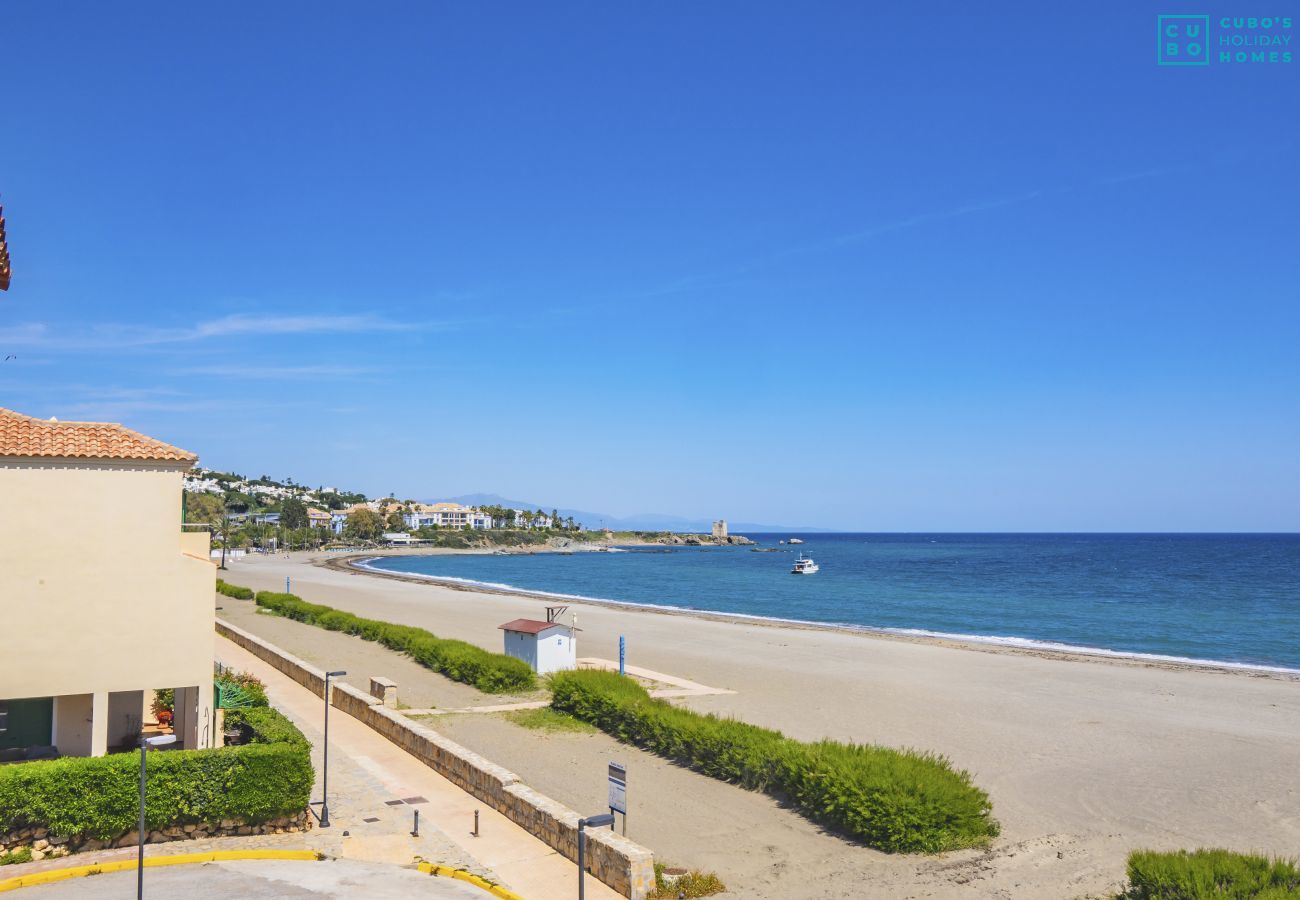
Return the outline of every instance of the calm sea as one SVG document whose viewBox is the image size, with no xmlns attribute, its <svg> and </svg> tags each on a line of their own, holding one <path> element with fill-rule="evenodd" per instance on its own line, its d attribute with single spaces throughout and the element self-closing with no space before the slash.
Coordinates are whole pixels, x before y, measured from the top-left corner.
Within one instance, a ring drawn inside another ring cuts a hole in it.
<svg viewBox="0 0 1300 900">
<path fill-rule="evenodd" d="M 562 595 L 803 621 L 937 634 L 1010 643 L 1048 643 L 1088 649 L 1300 669 L 1300 535 L 799 534 L 749 536 L 778 552 L 753 552 L 747 547 L 703 548 L 633 548 L 625 552 L 518 555 L 448 555 L 381 558 L 370 563 L 375 568 Z M 799 551 L 813 557 L 821 567 L 819 574 L 800 577 L 788 573 Z M 778 537 L 802 537 L 802 547 L 780 546 Z"/>
</svg>

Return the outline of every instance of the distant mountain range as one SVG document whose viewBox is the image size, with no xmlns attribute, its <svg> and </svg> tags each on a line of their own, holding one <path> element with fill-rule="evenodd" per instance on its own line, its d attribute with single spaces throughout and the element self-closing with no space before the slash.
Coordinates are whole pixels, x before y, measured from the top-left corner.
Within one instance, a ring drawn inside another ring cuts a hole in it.
<svg viewBox="0 0 1300 900">
<path fill-rule="evenodd" d="M 591 511 L 563 508 L 558 508 L 559 516 L 566 518 L 571 517 L 591 529 L 603 527 L 613 530 L 634 530 L 709 533 L 713 521 L 665 514 L 648 513 L 622 517 Z M 496 505 L 517 509 L 542 510 L 549 514 L 554 505 L 508 499 L 499 495 L 484 493 L 473 493 L 451 497 L 441 497 L 423 502 L 447 500 L 469 506 Z M 825 532 L 831 529 L 787 525 L 729 521 L 728 528 L 731 533 L 762 532 Z"/>
</svg>

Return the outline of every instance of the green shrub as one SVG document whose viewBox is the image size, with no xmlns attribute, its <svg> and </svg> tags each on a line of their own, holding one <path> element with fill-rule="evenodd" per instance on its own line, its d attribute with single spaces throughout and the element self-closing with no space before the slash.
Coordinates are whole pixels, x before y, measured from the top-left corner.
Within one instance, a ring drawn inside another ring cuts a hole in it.
<svg viewBox="0 0 1300 900">
<path fill-rule="evenodd" d="M 974 785 L 968 772 L 954 770 L 945 758 L 936 754 L 828 741 L 804 743 L 785 737 L 780 732 L 713 715 L 704 715 L 651 698 L 638 683 L 609 671 L 583 670 L 559 673 L 552 677 L 553 707 L 597 726 L 621 741 L 641 746 L 704 774 L 764 792 L 786 802 L 810 818 L 887 852 L 938 852 L 985 844 L 1000 831 L 986 793 Z"/>
<path fill-rule="evenodd" d="M 247 600 L 252 600 L 254 597 L 254 593 L 250 588 L 230 584 L 219 578 L 216 581 L 216 588 L 217 592 L 236 599 Z"/>
<path fill-rule="evenodd" d="M 1275 859 L 1255 854 L 1245 854 L 1219 849 L 1169 852 L 1137 851 L 1130 854 L 1127 865 L 1129 888 L 1121 897 L 1131 900 L 1253 900 L 1276 900 L 1280 898 L 1300 898 L 1300 869 L 1294 861 Z"/>
<path fill-rule="evenodd" d="M 216 677 L 215 681 L 236 686 L 248 701 L 247 705 L 254 707 L 266 707 L 270 705 L 265 689 L 265 685 L 259 677 L 247 672 L 237 672 L 227 670 Z"/>
<path fill-rule="evenodd" d="M 308 742 L 302 733 L 291 721 L 274 709 L 267 707 L 250 707 L 226 711 L 225 722 L 228 727 L 237 726 L 250 732 L 250 743 L 261 744 L 287 744 L 302 747 L 309 747 Z"/>
<path fill-rule="evenodd" d="M 536 684 L 535 676 L 526 662 L 503 654 L 493 653 L 463 641 L 441 638 L 423 629 L 364 618 L 323 605 L 309 603 L 294 594 L 260 591 L 255 598 L 259 607 L 294 620 L 361 637 L 410 656 L 421 665 L 489 693 L 497 693 L 533 689 Z"/>
<path fill-rule="evenodd" d="M 301 813 L 308 805 L 314 777 L 307 741 L 292 723 L 276 711 L 263 708 L 235 712 L 251 727 L 256 742 L 243 746 L 204 750 L 152 752 L 149 758 L 145 821 L 151 830 L 177 825 L 233 819 L 252 824 Z M 0 766 L 0 834 L 33 825 L 46 828 L 53 834 L 74 839 L 112 840 L 135 829 L 138 821 L 139 759 L 139 751 L 94 758 L 69 757 Z"/>
<path fill-rule="evenodd" d="M 32 851 L 30 847 L 23 847 L 16 850 L 0 853 L 0 866 L 26 863 L 32 861 Z"/>
<path fill-rule="evenodd" d="M 175 698 L 174 689 L 156 689 L 154 692 L 154 698 L 151 702 L 150 707 L 152 712 L 156 716 L 165 711 L 169 713 L 173 712 Z"/>
</svg>

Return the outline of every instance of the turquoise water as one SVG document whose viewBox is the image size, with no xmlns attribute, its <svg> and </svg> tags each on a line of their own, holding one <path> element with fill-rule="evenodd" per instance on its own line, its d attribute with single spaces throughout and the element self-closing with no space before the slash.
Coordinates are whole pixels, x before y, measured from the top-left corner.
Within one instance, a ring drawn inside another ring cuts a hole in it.
<svg viewBox="0 0 1300 900">
<path fill-rule="evenodd" d="M 1039 642 L 1131 654 L 1144 654 L 1300 669 L 1300 535 L 1100 535 L 804 534 L 802 547 L 779 546 L 777 535 L 750 535 L 778 552 L 758 553 L 747 547 L 630 548 L 627 552 L 518 555 L 439 555 L 383 558 L 370 562 L 375 568 L 562 595 L 823 623 L 933 633 L 1011 643 Z M 797 577 L 788 572 L 799 551 L 814 557 L 822 569 L 817 575 Z"/>
</svg>

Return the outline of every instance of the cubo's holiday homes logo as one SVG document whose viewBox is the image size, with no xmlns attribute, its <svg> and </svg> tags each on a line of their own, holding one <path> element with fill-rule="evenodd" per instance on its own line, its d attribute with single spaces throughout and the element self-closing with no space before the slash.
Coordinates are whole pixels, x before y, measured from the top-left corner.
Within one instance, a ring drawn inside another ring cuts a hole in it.
<svg viewBox="0 0 1300 900">
<path fill-rule="evenodd" d="M 1157 64 L 1165 66 L 1206 66 L 1214 64 L 1287 64 L 1292 62 L 1293 19 L 1288 16 L 1251 16 L 1159 15 L 1157 22 Z"/>
<path fill-rule="evenodd" d="M 1208 25 L 1209 17 L 1204 15 L 1159 15 L 1158 20 L 1158 64 L 1184 66 L 1209 65 Z"/>
</svg>

